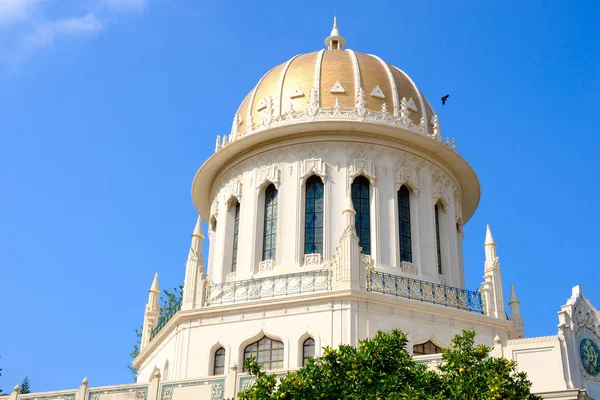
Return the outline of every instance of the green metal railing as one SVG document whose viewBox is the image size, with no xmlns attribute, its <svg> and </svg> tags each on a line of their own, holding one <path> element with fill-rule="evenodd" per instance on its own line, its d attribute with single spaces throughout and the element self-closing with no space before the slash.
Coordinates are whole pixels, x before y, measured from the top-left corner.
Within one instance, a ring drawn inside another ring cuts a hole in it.
<svg viewBox="0 0 600 400">
<path fill-rule="evenodd" d="M 418 280 L 372 270 L 367 272 L 367 289 L 368 291 L 412 299 L 459 309 L 482 314 L 484 313 L 481 293 L 439 284 Z"/>
<path fill-rule="evenodd" d="M 160 314 L 157 325 L 152 330 L 150 336 L 150 340 L 152 340 L 177 312 L 181 310 L 182 300 L 180 297 L 177 302 L 166 312 Z"/>
</svg>

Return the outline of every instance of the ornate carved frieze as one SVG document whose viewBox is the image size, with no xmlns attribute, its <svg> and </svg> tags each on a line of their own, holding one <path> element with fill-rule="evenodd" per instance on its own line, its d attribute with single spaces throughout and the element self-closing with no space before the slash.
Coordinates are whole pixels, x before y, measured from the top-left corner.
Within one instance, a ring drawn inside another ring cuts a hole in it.
<svg viewBox="0 0 600 400">
<path fill-rule="evenodd" d="M 309 159 L 302 160 L 302 174 L 301 178 L 304 179 L 313 174 L 317 175 L 324 180 L 326 175 L 325 164 L 321 158 L 311 158 Z"/>
<path fill-rule="evenodd" d="M 401 100 L 399 116 L 395 116 L 393 113 L 369 110 L 366 107 L 366 93 L 361 87 L 356 92 L 354 108 L 348 108 L 340 107 L 339 100 L 325 108 L 320 106 L 320 98 L 318 89 L 314 86 L 310 92 L 308 109 L 299 111 L 294 110 L 290 102 L 286 111 L 280 115 L 276 115 L 273 104 L 273 99 L 268 97 L 260 101 L 259 106 L 262 117 L 260 124 L 254 124 L 251 118 L 251 112 L 246 119 L 246 134 L 252 134 L 273 127 L 295 123 L 315 121 L 340 120 L 339 119 L 370 122 L 403 128 L 428 137 L 442 143 L 441 131 L 438 118 L 435 114 L 430 121 L 434 128 L 433 134 L 429 134 L 425 120 L 421 121 L 419 125 L 415 125 L 409 118 L 411 107 L 408 99 Z M 240 120 L 236 118 L 232 127 L 232 134 L 224 143 L 229 144 L 239 138 L 238 131 Z M 456 146 L 454 139 L 448 147 L 455 150 Z M 217 152 L 221 146 L 217 145 Z"/>
<path fill-rule="evenodd" d="M 226 275 L 225 280 L 226 282 L 230 282 L 235 281 L 236 276 L 236 272 L 235 271 Z"/>
<path fill-rule="evenodd" d="M 358 157 L 353 159 L 350 164 L 349 171 L 349 178 L 351 183 L 357 176 L 362 175 L 366 177 L 371 183 L 373 186 L 375 183 L 375 170 L 373 161 L 367 158 L 366 154 L 362 150 L 358 152 Z"/>
<path fill-rule="evenodd" d="M 257 175 L 258 174 L 256 182 L 257 182 L 257 188 L 261 188 L 265 186 L 269 183 L 273 183 L 277 189 L 279 188 L 280 178 L 280 172 L 279 168 L 275 165 L 266 166 L 258 169 Z"/>
<path fill-rule="evenodd" d="M 409 160 L 405 158 L 403 158 L 396 163 L 395 174 L 396 190 L 399 190 L 402 185 L 406 185 L 410 189 L 417 198 L 419 195 L 419 187 L 417 171 Z"/>
</svg>

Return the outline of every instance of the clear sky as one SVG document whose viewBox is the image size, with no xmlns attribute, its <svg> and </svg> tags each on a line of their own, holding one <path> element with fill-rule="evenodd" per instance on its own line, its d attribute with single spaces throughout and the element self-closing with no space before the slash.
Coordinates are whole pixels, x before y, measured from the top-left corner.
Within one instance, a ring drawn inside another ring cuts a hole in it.
<svg viewBox="0 0 600 400">
<path fill-rule="evenodd" d="M 433 104 L 439 116 L 444 136 L 456 137 L 459 152 L 477 171 L 483 191 L 478 210 L 465 227 L 464 254 L 468 289 L 478 289 L 483 273 L 485 223 L 490 224 L 499 249 L 506 296 L 514 283 L 520 298 L 527 336 L 556 335 L 557 313 L 577 283 L 583 285 L 584 293 L 600 308 L 598 241 L 599 156 L 600 42 L 597 28 L 598 2 L 557 0 L 340 2 L 316 0 L 297 1 L 91 0 L 0 0 L 0 369 L 0 387 L 7 392 L 28 374 L 34 391 L 76 388 L 86 375 L 93 386 L 131 382 L 127 366 L 154 273 L 159 271 L 161 288 L 171 288 L 184 282 L 184 266 L 196 217 L 189 192 L 197 168 L 213 151 L 216 134 L 228 133 L 237 106 L 265 72 L 296 54 L 319 50 L 330 31 L 334 12 L 348 48 L 377 55 L 407 72 Z M 449 102 L 442 107 L 438 98 L 449 92 Z"/>
</svg>

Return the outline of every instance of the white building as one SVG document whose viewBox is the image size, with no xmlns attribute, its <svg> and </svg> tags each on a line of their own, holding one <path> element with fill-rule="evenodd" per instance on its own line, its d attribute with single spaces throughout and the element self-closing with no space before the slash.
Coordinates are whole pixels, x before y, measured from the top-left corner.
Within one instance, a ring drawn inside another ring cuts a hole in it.
<svg viewBox="0 0 600 400">
<path fill-rule="evenodd" d="M 283 372 L 300 368 L 309 356 L 319 355 L 323 346 L 353 345 L 381 330 L 401 329 L 409 334 L 409 348 L 421 362 L 435 362 L 454 336 L 466 328 L 475 330 L 479 341 L 494 347 L 493 354 L 513 359 L 530 377 L 535 392 L 552 399 L 600 399 L 600 319 L 597 311 L 584 297 L 578 285 L 559 313 L 559 328 L 556 336 L 526 338 L 514 286 L 506 303 L 502 289 L 501 267 L 489 226 L 485 238 L 484 282 L 479 290 L 466 290 L 462 254 L 463 226 L 475 212 L 481 193 L 476 173 L 458 153 L 454 138 L 444 138 L 434 109 L 406 73 L 375 56 L 345 49 L 345 41 L 335 24 L 323 50 L 296 56 L 265 73 L 234 114 L 231 133 L 216 140 L 215 152 L 199 169 L 192 185 L 192 198 L 199 215 L 192 237 L 180 310 L 172 315 L 158 315 L 158 275 L 154 278 L 145 312 L 141 350 L 133 365 L 139 368 L 138 384 L 91 389 L 86 380 L 78 390 L 17 396 L 21 399 L 154 400 L 231 397 L 252 380 L 242 369 L 244 357 L 254 354 L 270 371 Z M 201 219 L 207 223 L 210 249 L 206 262 L 202 250 Z"/>
</svg>

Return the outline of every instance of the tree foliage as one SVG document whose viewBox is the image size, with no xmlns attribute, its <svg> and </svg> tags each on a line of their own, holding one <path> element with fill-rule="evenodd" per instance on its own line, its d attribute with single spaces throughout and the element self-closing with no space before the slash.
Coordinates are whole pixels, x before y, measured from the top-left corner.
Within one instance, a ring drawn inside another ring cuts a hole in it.
<svg viewBox="0 0 600 400">
<path fill-rule="evenodd" d="M 26 394 L 31 393 L 30 383 L 29 380 L 28 376 L 26 376 L 21 384 L 19 385 L 20 389 L 20 394 Z"/>
<path fill-rule="evenodd" d="M 174 287 L 172 292 L 168 290 L 163 290 L 163 295 L 161 295 L 159 302 L 159 310 L 158 314 L 160 320 L 161 316 L 169 315 L 177 311 L 177 308 L 182 298 L 182 294 L 183 286 Z M 133 361 L 139 354 L 140 350 L 143 326 L 135 330 L 136 336 L 136 341 L 132 350 L 129 354 Z M 138 370 L 130 363 L 128 367 L 132 374 L 134 382 L 137 380 Z"/>
<path fill-rule="evenodd" d="M 541 399 L 530 392 L 531 383 L 526 379 L 525 373 L 517 373 L 515 362 L 500 358 L 489 357 L 490 348 L 482 345 L 475 346 L 475 331 L 465 331 L 453 339 L 452 348 L 444 351 L 440 365 L 433 369 L 416 362 L 406 349 L 407 336 L 398 329 L 387 333 L 380 331 L 372 338 L 361 341 L 358 348 L 342 344 L 337 350 L 326 346 L 321 359 L 311 359 L 306 366 L 282 377 L 278 385 L 276 375 L 266 373 L 254 358 L 245 359 L 244 368 L 257 378 L 253 386 L 238 393 L 238 400 L 335 400 L 339 399 L 354 400 L 490 400 L 501 399 L 528 400 Z"/>
</svg>

